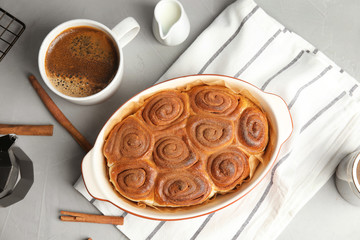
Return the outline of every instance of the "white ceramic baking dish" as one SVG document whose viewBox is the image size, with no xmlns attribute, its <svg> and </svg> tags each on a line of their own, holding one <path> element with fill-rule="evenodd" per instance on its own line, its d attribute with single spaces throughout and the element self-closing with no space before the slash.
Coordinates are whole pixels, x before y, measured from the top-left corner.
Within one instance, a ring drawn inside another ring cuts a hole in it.
<svg viewBox="0 0 360 240">
<path fill-rule="evenodd" d="M 292 118 L 285 102 L 281 97 L 270 93 L 266 93 L 249 83 L 235 78 L 219 75 L 193 75 L 176 78 L 166 81 L 153 86 L 137 94 L 121 106 L 112 116 L 107 122 L 99 134 L 93 148 L 84 158 L 82 164 L 82 174 L 87 190 L 91 196 L 99 200 L 106 201 L 127 212 L 138 216 L 150 219 L 167 221 L 188 219 L 208 214 L 221 209 L 235 202 L 246 195 L 251 191 L 256 191 L 256 187 L 274 165 L 280 149 L 282 145 L 291 135 L 293 128 Z M 254 97 L 266 112 L 268 116 L 274 131 L 275 140 L 273 143 L 274 149 L 269 161 L 267 164 L 260 164 L 251 181 L 243 184 L 239 190 L 224 195 L 218 196 L 213 200 L 195 207 L 185 208 L 175 211 L 161 211 L 149 207 L 141 208 L 119 196 L 115 191 L 109 180 L 107 173 L 107 169 L 102 151 L 105 138 L 114 125 L 127 115 L 130 108 L 143 99 L 161 90 L 181 88 L 188 85 L 194 85 L 194 82 L 200 82 L 207 84 L 222 84 L 234 89 L 244 89 Z"/>
</svg>

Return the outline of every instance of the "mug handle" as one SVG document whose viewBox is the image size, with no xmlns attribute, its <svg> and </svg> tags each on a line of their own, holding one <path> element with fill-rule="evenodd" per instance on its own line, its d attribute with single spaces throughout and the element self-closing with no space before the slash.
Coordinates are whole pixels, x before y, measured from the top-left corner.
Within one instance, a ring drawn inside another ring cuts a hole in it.
<svg viewBox="0 0 360 240">
<path fill-rule="evenodd" d="M 131 40 L 135 38 L 135 37 L 138 33 L 140 29 L 140 27 L 138 23 L 135 19 L 131 17 L 127 17 L 115 26 L 112 30 L 113 31 L 117 41 L 118 41 L 121 47 L 122 48 L 126 46 Z"/>
</svg>

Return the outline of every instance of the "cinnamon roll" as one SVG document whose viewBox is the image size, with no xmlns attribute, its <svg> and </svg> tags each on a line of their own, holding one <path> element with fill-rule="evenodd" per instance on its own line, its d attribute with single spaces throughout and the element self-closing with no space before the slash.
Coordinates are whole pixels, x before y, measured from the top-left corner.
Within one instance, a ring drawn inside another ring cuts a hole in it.
<svg viewBox="0 0 360 240">
<path fill-rule="evenodd" d="M 153 153 L 153 159 L 157 166 L 167 169 L 180 169 L 189 167 L 196 163 L 197 159 L 196 155 L 192 150 L 187 143 L 187 140 L 184 135 L 183 137 L 179 136 L 165 136 L 156 141 Z"/>
<path fill-rule="evenodd" d="M 120 123 L 116 125 L 110 134 L 105 144 L 104 149 L 104 154 L 107 159 L 108 165 L 110 166 L 123 158 L 130 159 L 130 160 L 139 158 L 143 158 L 147 156 L 151 155 L 154 142 L 154 137 L 146 127 L 138 120 L 134 117 L 130 116 Z"/>
<path fill-rule="evenodd" d="M 250 170 L 249 165 L 248 158 L 239 148 L 231 147 L 226 149 L 219 152 L 213 154 L 208 158 L 207 163 L 207 171 L 211 179 L 219 191 L 228 191 L 233 189 L 236 185 L 240 184 L 243 180 L 249 176 Z"/>
<path fill-rule="evenodd" d="M 249 107 L 243 111 L 240 117 L 238 124 L 238 128 L 237 132 L 239 141 L 243 148 L 245 148 L 247 152 L 254 154 L 260 153 L 264 150 L 267 145 L 268 141 L 268 124 L 267 119 L 264 113 L 260 109 L 253 107 Z"/>
<path fill-rule="evenodd" d="M 153 189 L 157 173 L 152 167 L 145 162 L 141 161 L 135 161 L 130 163 L 124 164 L 117 164 L 110 168 L 110 178 L 116 189 L 116 190 L 120 192 L 122 196 L 134 201 L 150 201 L 153 197 Z"/>
<path fill-rule="evenodd" d="M 235 110 L 239 104 L 239 97 L 237 96 L 231 91 L 228 88 L 220 86 L 196 86 L 189 91 L 189 95 L 190 105 L 194 112 L 198 114 L 211 114 L 215 116 L 230 116 Z"/>
<path fill-rule="evenodd" d="M 145 106 L 142 111 L 141 115 L 145 122 L 149 125 L 151 129 L 157 130 L 161 130 L 166 129 L 172 127 L 180 127 L 179 124 L 183 122 L 187 118 L 189 114 L 188 99 L 187 95 L 175 91 L 169 90 L 160 92 L 151 97 L 145 102 Z"/>
<path fill-rule="evenodd" d="M 234 135 L 234 131 L 233 122 L 225 119 L 212 117 L 194 116 L 189 118 L 187 126 L 187 131 L 190 139 L 198 148 L 202 149 L 204 148 L 211 151 L 221 147 L 223 147 L 231 143 L 233 139 Z"/>
<path fill-rule="evenodd" d="M 207 199 L 211 192 L 211 186 L 207 179 L 200 172 L 200 174 L 196 171 L 178 171 L 159 175 L 157 181 L 155 191 L 155 201 L 164 206 L 188 206 L 198 204 L 203 202 Z"/>
</svg>

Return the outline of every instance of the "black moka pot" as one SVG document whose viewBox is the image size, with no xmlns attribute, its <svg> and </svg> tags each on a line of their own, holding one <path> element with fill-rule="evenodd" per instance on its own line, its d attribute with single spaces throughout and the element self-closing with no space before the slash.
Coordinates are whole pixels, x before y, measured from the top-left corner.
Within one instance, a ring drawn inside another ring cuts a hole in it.
<svg viewBox="0 0 360 240">
<path fill-rule="evenodd" d="M 30 189 L 34 181 L 33 163 L 28 157 L 20 148 L 13 146 L 16 139 L 16 135 L 7 135 L 3 136 L 0 136 L 0 207 L 6 207 L 15 203 L 23 199 Z"/>
</svg>

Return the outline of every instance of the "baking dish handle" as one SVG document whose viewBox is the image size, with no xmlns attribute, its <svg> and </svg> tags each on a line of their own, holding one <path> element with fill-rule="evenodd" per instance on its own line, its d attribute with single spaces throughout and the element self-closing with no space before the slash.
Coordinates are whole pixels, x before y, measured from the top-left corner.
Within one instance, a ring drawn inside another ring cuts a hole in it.
<svg viewBox="0 0 360 240">
<path fill-rule="evenodd" d="M 89 151 L 83 159 L 82 164 L 82 175 L 84 182 L 84 184 L 88 192 L 93 198 L 100 199 L 104 199 L 104 196 L 102 192 L 103 192 L 99 186 L 96 180 L 97 178 L 95 169 L 96 170 L 93 159 L 94 157 L 93 149 Z"/>
<path fill-rule="evenodd" d="M 274 94 L 268 93 L 266 99 L 267 97 L 267 102 L 269 103 L 275 117 L 276 126 L 278 131 L 278 138 L 282 143 L 286 141 L 291 135 L 293 131 L 293 123 L 290 111 L 285 101 L 279 96 Z"/>
</svg>

